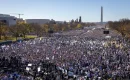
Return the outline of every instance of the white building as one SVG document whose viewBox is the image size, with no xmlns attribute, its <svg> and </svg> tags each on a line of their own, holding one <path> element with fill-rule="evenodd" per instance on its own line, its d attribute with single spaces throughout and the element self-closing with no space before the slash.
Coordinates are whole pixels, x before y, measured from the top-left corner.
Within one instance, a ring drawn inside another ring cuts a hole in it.
<svg viewBox="0 0 130 80">
<path fill-rule="evenodd" d="M 10 25 L 15 25 L 16 23 L 17 18 L 16 17 L 5 14 L 0 14 L 0 21 L 2 21 L 6 23 L 7 25 L 12 26 Z"/>
</svg>

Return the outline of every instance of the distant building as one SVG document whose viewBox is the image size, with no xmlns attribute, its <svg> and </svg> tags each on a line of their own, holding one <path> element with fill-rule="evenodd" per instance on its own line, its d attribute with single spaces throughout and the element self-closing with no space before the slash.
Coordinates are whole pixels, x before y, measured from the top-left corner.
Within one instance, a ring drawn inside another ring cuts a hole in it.
<svg viewBox="0 0 130 80">
<path fill-rule="evenodd" d="M 63 21 L 54 21 L 58 24 L 61 23 L 61 24 L 65 22 Z"/>
<path fill-rule="evenodd" d="M 16 24 L 17 20 L 17 18 L 16 17 L 5 14 L 0 14 L 0 21 L 4 22 L 6 25 L 11 26 Z"/>
<path fill-rule="evenodd" d="M 81 15 L 79 18 L 79 23 L 83 22 L 82 21 Z"/>
<path fill-rule="evenodd" d="M 42 25 L 46 23 L 48 23 L 52 20 L 48 19 L 26 19 L 25 22 L 30 24 L 31 23 L 36 23 Z"/>
<path fill-rule="evenodd" d="M 65 22 L 63 21 L 56 21 L 52 19 L 26 19 L 25 22 L 29 24 L 32 23 L 36 23 L 40 25 L 41 25 L 52 22 L 52 23 L 55 22 L 57 24 L 61 24 Z"/>
<path fill-rule="evenodd" d="M 17 19 L 17 22 L 25 23 L 25 19 L 24 21 L 21 17 L 20 19 Z"/>
</svg>

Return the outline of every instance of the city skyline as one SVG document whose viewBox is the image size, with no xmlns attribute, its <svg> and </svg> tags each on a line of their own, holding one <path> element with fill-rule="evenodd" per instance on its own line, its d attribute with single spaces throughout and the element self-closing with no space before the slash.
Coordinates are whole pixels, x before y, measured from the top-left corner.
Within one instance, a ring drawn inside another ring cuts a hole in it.
<svg viewBox="0 0 130 80">
<path fill-rule="evenodd" d="M 130 1 L 126 0 L 125 1 L 121 0 L 97 0 L 75 0 L 77 1 L 71 0 L 45 0 L 33 1 L 19 0 L 2 0 L 1 2 L 2 4 L 0 5 L 1 13 L 2 14 L 9 14 L 18 17 L 18 15 L 10 14 L 12 13 L 16 13 L 25 14 L 21 16 L 24 19 L 53 19 L 57 21 L 70 21 L 70 20 L 79 18 L 81 15 L 83 23 L 84 22 L 100 22 L 101 16 L 101 6 L 103 6 L 104 17 L 103 20 L 106 21 L 113 21 L 118 20 L 124 18 L 130 18 L 130 14 L 129 16 L 130 10 L 128 10 L 130 2 Z"/>
</svg>

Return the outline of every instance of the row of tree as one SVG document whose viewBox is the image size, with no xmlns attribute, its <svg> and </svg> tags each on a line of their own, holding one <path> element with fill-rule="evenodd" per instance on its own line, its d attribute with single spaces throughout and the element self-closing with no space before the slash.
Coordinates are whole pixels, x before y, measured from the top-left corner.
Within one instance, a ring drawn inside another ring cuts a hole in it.
<svg viewBox="0 0 130 80">
<path fill-rule="evenodd" d="M 118 32 L 124 37 L 130 37 L 130 20 L 128 19 L 122 19 L 118 21 L 110 21 L 108 22 L 109 28 L 110 28 L 117 31 Z"/>
<path fill-rule="evenodd" d="M 26 35 L 33 35 L 42 36 L 50 33 L 51 32 L 59 32 L 64 31 L 77 29 L 81 29 L 85 26 L 93 26 L 96 24 L 92 23 L 86 23 L 88 24 L 84 23 L 71 22 L 69 23 L 66 22 L 62 23 L 56 23 L 51 21 L 50 23 L 45 23 L 47 24 L 40 25 L 36 23 L 26 24 L 28 23 L 21 22 L 17 22 L 17 24 L 12 26 L 8 26 L 4 23 L 0 22 L 0 40 L 1 40 L 3 35 L 4 39 L 6 39 L 8 35 L 9 36 L 13 36 L 16 37 L 17 40 L 17 37 L 24 37 L 25 39 Z"/>
</svg>

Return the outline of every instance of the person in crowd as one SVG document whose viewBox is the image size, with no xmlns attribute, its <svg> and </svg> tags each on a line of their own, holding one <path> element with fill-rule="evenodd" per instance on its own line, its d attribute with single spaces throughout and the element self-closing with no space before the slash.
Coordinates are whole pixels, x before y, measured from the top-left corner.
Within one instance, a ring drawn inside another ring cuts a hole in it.
<svg viewBox="0 0 130 80">
<path fill-rule="evenodd" d="M 110 79 L 114 80 L 121 79 L 128 79 L 129 77 L 130 71 L 129 73 L 130 67 L 130 62 L 129 64 L 130 59 L 130 55 L 129 51 L 130 51 L 128 43 L 129 41 L 124 39 L 124 38 L 117 36 L 113 37 L 110 39 L 101 38 L 91 37 L 86 37 L 78 35 L 74 36 L 67 36 L 63 35 L 57 36 L 53 35 L 52 37 L 41 38 L 37 38 L 33 40 L 31 40 L 20 42 L 15 43 L 8 45 L 1 45 L 0 48 L 0 71 L 3 71 L 3 73 L 13 73 L 17 71 L 17 74 L 9 76 L 4 75 L 3 80 L 7 79 L 5 78 L 10 78 L 14 80 L 19 80 L 26 77 L 25 76 L 24 74 L 29 74 L 29 78 L 26 80 L 30 80 L 36 78 L 36 77 L 45 80 L 74 80 L 79 79 L 77 80 L 82 80 L 91 79 L 89 80 L 96 79 L 100 79 L 98 80 L 105 79 Z M 29 73 L 25 70 L 27 63 L 31 63 L 35 69 L 29 68 Z M 41 71 L 37 71 L 38 66 L 41 66 Z M 22 73 L 20 72 L 25 71 Z"/>
</svg>

